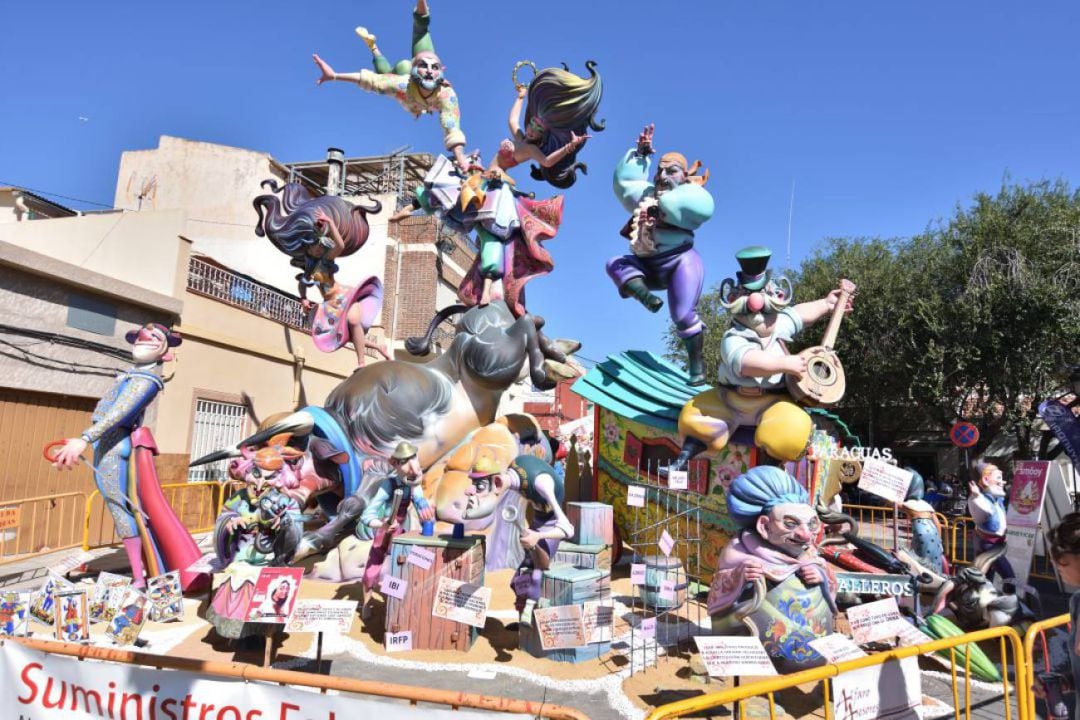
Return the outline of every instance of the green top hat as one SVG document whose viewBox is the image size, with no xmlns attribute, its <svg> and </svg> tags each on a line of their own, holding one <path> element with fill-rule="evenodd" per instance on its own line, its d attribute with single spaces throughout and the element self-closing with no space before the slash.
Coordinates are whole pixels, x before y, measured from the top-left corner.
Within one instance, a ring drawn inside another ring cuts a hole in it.
<svg viewBox="0 0 1080 720">
<path fill-rule="evenodd" d="M 751 246 L 736 252 L 736 258 L 741 268 L 737 273 L 738 285 L 750 291 L 760 290 L 767 284 L 769 277 L 767 266 L 771 256 L 771 250 L 762 246 Z"/>
</svg>

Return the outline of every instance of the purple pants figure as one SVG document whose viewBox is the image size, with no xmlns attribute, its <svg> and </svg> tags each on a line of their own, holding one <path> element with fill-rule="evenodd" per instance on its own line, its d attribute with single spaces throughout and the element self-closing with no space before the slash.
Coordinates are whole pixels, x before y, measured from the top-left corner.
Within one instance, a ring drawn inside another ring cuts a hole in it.
<svg viewBox="0 0 1080 720">
<path fill-rule="evenodd" d="M 1015 572 L 1006 556 L 1002 555 L 994 561 L 986 575 L 987 579 L 992 581 L 995 575 L 998 574 L 1004 579 L 1016 579 Z M 1006 539 L 998 536 L 988 537 L 976 535 L 976 546 L 978 554 L 984 553 L 1004 543 Z"/>
<path fill-rule="evenodd" d="M 704 268 L 700 256 L 690 244 L 672 250 L 647 257 L 641 257 L 631 254 L 613 258 L 606 265 L 607 272 L 619 289 L 623 297 L 628 297 L 622 287 L 629 281 L 638 277 L 643 278 L 649 290 L 668 290 L 668 307 L 679 336 L 685 338 L 700 334 L 705 328 L 696 310 L 703 288 Z"/>
</svg>

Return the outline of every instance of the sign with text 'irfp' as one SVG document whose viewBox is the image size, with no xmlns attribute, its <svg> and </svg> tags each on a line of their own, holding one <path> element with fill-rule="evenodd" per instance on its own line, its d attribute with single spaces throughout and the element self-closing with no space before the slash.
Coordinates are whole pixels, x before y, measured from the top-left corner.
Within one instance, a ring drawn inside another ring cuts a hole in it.
<svg viewBox="0 0 1080 720">
<path fill-rule="evenodd" d="M 777 675 L 776 670 L 760 640 L 756 637 L 728 636 L 695 636 L 694 640 L 710 676 L 718 677 L 733 676 L 762 676 Z"/>
<path fill-rule="evenodd" d="M 880 460 L 868 459 L 863 464 L 862 472 L 858 484 L 859 488 L 895 503 L 901 503 L 905 500 L 913 475 L 910 471 L 901 469 Z"/>
</svg>

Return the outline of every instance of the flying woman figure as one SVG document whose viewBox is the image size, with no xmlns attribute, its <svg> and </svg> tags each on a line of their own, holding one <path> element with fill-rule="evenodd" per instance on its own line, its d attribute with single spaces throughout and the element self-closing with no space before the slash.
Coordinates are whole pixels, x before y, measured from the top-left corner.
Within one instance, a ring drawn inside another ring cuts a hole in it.
<svg viewBox="0 0 1080 720">
<path fill-rule="evenodd" d="M 554 265 L 550 254 L 540 243 L 555 237 L 562 218 L 562 196 L 538 201 L 516 188 L 516 183 L 506 172 L 527 161 L 535 162 L 530 176 L 562 189 L 571 187 L 577 179 L 577 170 L 586 171 L 586 167 L 575 159 L 590 136 L 588 130 L 603 130 L 604 124 L 595 120 L 602 93 L 602 83 L 593 61 L 585 63 L 590 77 L 584 79 L 566 69 L 550 68 L 538 72 L 528 86 L 517 84 L 517 93 L 508 118 L 511 137 L 503 140 L 493 161 L 484 169 L 474 154 L 467 173 L 463 174 L 445 157 L 439 156 L 417 193 L 412 206 L 390 218 L 397 221 L 416 208 L 437 216 L 460 233 L 476 232 L 480 253 L 459 289 L 459 298 L 468 306 L 490 304 L 494 281 L 502 280 L 504 298 L 516 318 L 525 314 L 524 286 L 532 278 L 550 273 Z M 525 126 L 521 126 L 521 109 L 525 104 Z"/>
</svg>

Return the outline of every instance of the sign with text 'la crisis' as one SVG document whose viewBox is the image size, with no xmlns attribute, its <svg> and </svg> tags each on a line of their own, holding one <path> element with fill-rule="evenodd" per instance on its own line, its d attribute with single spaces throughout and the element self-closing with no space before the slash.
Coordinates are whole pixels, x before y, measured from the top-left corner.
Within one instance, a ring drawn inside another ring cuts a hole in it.
<svg viewBox="0 0 1080 720">
<path fill-rule="evenodd" d="M 348 694 L 329 696 L 295 686 L 268 685 L 252 681 L 213 680 L 187 671 L 162 671 L 138 666 L 69 658 L 35 651 L 9 640 L 0 653 L 0 718 L 15 720 L 20 717 L 36 720 L 71 720 L 76 717 L 97 720 L 279 720 L 343 720 L 356 717 L 377 717 L 381 720 L 409 720 L 416 717 L 416 710 L 409 705 L 388 703 L 381 699 Z M 527 719 L 529 715 L 429 708 L 423 710 L 424 719 L 438 720 Z"/>
</svg>

